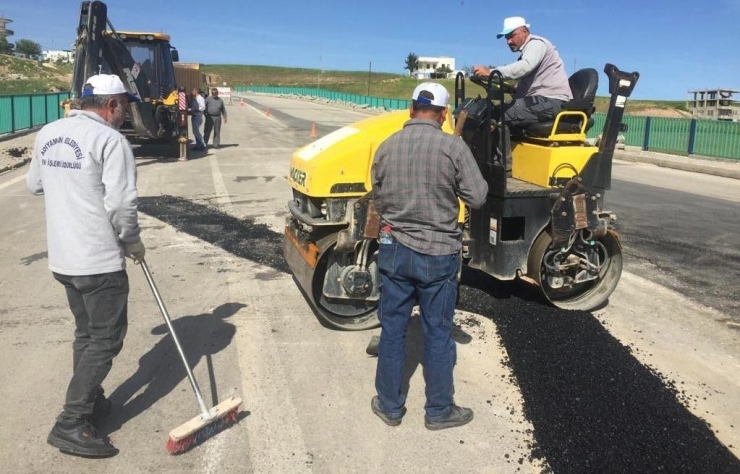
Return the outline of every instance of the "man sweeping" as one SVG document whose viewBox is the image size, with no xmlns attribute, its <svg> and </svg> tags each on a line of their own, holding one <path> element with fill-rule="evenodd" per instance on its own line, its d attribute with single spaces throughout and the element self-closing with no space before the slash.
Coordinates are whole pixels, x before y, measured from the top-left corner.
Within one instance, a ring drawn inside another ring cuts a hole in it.
<svg viewBox="0 0 740 474">
<path fill-rule="evenodd" d="M 108 439 L 97 434 L 94 424 L 110 412 L 111 402 L 106 399 L 101 385 L 111 368 L 113 358 L 120 352 L 127 329 L 127 304 L 129 289 L 124 256 L 141 262 L 146 251 L 140 237 L 137 212 L 136 167 L 129 143 L 118 131 L 124 120 L 128 103 L 140 99 L 127 92 L 119 76 L 102 74 L 91 77 L 83 88 L 80 110 L 72 110 L 68 117 L 48 124 L 36 136 L 33 159 L 26 180 L 30 191 L 45 198 L 49 266 L 55 279 L 65 287 L 70 309 L 75 319 L 75 338 L 73 344 L 73 374 L 67 389 L 64 407 L 47 439 L 49 444 L 68 454 L 90 457 L 108 457 L 119 453 Z"/>
</svg>

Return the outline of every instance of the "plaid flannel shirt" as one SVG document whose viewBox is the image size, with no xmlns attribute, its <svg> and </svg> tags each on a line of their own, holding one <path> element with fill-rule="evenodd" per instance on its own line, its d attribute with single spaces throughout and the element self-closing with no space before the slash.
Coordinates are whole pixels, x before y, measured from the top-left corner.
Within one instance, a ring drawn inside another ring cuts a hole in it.
<svg viewBox="0 0 740 474">
<path fill-rule="evenodd" d="M 458 197 L 473 208 L 479 208 L 485 203 L 488 187 L 468 146 L 459 138 L 442 131 L 438 122 L 426 119 L 411 119 L 405 123 L 403 129 L 393 135 L 380 145 L 376 151 L 372 168 L 372 182 L 375 207 L 381 218 L 383 225 L 391 225 L 393 237 L 403 245 L 425 255 L 446 255 L 460 252 L 462 230 L 458 224 L 459 206 Z"/>
</svg>

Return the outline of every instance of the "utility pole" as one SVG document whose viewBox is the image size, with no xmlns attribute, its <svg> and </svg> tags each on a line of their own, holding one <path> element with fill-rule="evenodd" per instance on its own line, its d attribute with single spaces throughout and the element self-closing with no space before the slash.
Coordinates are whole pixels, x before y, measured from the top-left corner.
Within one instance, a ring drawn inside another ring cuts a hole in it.
<svg viewBox="0 0 740 474">
<path fill-rule="evenodd" d="M 577 70 L 577 58 L 574 58 L 574 67 L 573 72 L 576 72 Z"/>
<path fill-rule="evenodd" d="M 371 95 L 370 94 L 371 75 L 372 65 L 372 61 L 370 61 L 369 66 L 368 79 L 367 96 Z"/>
</svg>

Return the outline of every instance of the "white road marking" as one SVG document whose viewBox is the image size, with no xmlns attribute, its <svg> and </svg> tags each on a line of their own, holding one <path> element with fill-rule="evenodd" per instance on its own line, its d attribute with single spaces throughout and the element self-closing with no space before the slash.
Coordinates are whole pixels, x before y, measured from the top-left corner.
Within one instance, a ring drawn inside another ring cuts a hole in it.
<svg viewBox="0 0 740 474">
<path fill-rule="evenodd" d="M 267 116 L 266 113 L 258 109 L 250 104 L 246 102 L 244 102 L 245 106 L 249 107 L 250 108 L 267 119 L 272 121 L 278 125 L 282 127 L 287 127 L 282 122 L 275 118 L 271 116 Z"/>
<path fill-rule="evenodd" d="M 8 187 L 20 181 L 25 179 L 27 175 L 23 173 L 23 175 L 17 177 L 4 183 L 0 184 L 0 190 Z"/>
<path fill-rule="evenodd" d="M 241 396 L 244 401 L 242 409 L 251 413 L 244 421 L 248 429 L 248 440 L 252 472 L 310 472 L 306 446 L 279 351 L 274 339 L 269 319 L 260 311 L 259 290 L 249 291 L 242 276 L 237 273 L 229 273 L 227 288 L 231 301 L 242 303 L 248 306 L 240 312 L 240 318 L 231 321 L 237 326 L 236 344 L 238 356 L 239 372 L 242 376 Z M 212 155 L 209 159 L 216 194 L 223 211 L 233 216 L 233 206 L 216 157 Z M 221 454 L 215 444 L 209 451 L 209 457 L 217 458 Z M 276 406 L 280 408 L 279 412 L 274 411 Z"/>
</svg>

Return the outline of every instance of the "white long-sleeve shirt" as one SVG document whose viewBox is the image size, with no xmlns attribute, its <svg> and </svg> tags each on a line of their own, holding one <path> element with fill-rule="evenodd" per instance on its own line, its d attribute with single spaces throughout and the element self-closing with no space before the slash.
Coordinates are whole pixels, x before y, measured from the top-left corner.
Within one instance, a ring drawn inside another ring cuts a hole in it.
<svg viewBox="0 0 740 474">
<path fill-rule="evenodd" d="M 77 110 L 72 110 L 67 118 L 55 121 L 43 127 L 36 137 L 33 157 L 27 177 L 29 191 L 45 197 L 49 267 L 54 272 L 70 276 L 89 275 L 119 271 L 125 268 L 123 242 L 137 242 L 140 238 L 137 210 L 136 168 L 133 154 L 127 139 L 94 112 Z"/>
</svg>

